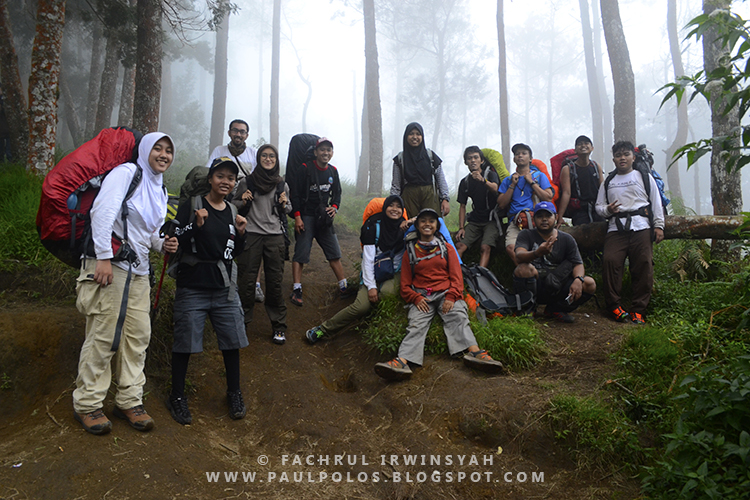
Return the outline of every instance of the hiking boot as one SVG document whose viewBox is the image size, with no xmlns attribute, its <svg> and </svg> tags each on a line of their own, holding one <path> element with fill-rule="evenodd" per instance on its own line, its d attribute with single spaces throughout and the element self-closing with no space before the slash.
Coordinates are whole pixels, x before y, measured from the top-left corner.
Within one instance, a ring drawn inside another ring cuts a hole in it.
<svg viewBox="0 0 750 500">
<path fill-rule="evenodd" d="M 265 296 L 261 287 L 260 284 L 256 284 L 255 291 L 255 302 L 258 303 L 263 303 L 265 299 Z"/>
<path fill-rule="evenodd" d="M 229 411 L 229 415 L 231 418 L 236 420 L 244 418 L 246 414 L 246 407 L 245 407 L 241 390 L 237 389 L 239 390 L 233 391 L 228 391 L 227 396 Z"/>
<path fill-rule="evenodd" d="M 283 345 L 284 344 L 286 340 L 285 336 L 285 332 L 281 331 L 275 331 L 272 338 L 272 342 L 279 345 Z"/>
<path fill-rule="evenodd" d="M 112 413 L 117 417 L 128 421 L 129 424 L 135 429 L 143 432 L 151 430 L 154 426 L 154 421 L 147 413 L 142 404 L 125 410 L 121 409 L 115 405 Z"/>
<path fill-rule="evenodd" d="M 566 313 L 555 311 L 546 311 L 545 309 L 544 316 L 545 318 L 552 319 L 559 322 L 564 323 L 574 323 L 575 319 L 572 315 Z"/>
<path fill-rule="evenodd" d="M 618 306 L 618 307 L 610 311 L 610 314 L 613 319 L 618 322 L 624 322 L 629 319 L 629 315 L 622 307 Z"/>
<path fill-rule="evenodd" d="M 302 290 L 303 289 L 299 288 L 293 290 L 290 297 L 292 304 L 302 307 L 303 305 L 302 294 Z"/>
<path fill-rule="evenodd" d="M 324 333 L 321 326 L 316 326 L 306 331 L 305 336 L 306 340 L 311 344 L 314 344 L 324 336 Z"/>
<path fill-rule="evenodd" d="M 502 363 L 493 359 L 486 350 L 477 350 L 479 351 L 469 352 L 463 356 L 464 363 L 467 367 L 490 373 L 500 373 L 504 370 Z"/>
<path fill-rule="evenodd" d="M 176 397 L 170 395 L 166 401 L 166 405 L 175 421 L 182 425 L 189 425 L 192 421 L 192 417 L 188 407 L 187 397 Z"/>
<path fill-rule="evenodd" d="M 630 319 L 632 323 L 637 325 L 641 325 L 645 324 L 645 320 L 642 314 L 635 312 L 631 312 L 630 315 Z"/>
<path fill-rule="evenodd" d="M 89 433 L 96 435 L 103 435 L 109 433 L 112 428 L 112 423 L 106 416 L 101 408 L 88 413 L 82 413 L 74 412 L 74 417 L 82 426 Z"/>
<path fill-rule="evenodd" d="M 397 357 L 390 361 L 386 362 L 377 363 L 374 368 L 377 375 L 389 381 L 394 381 L 408 379 L 413 373 L 408 364 L 403 362 L 400 358 Z"/>
</svg>

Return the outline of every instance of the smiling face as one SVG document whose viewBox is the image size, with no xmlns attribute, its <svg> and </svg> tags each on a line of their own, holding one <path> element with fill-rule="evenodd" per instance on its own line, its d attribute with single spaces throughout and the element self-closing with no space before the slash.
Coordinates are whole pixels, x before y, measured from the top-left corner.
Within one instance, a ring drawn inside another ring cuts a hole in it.
<svg viewBox="0 0 750 500">
<path fill-rule="evenodd" d="M 272 148 L 269 147 L 261 149 L 260 154 L 260 163 L 261 167 L 265 170 L 272 170 L 276 166 L 278 159 L 276 154 Z"/>
<path fill-rule="evenodd" d="M 579 141 L 575 146 L 575 150 L 576 154 L 580 155 L 585 154 L 590 154 L 593 150 L 593 146 L 590 142 L 584 141 Z"/>
<path fill-rule="evenodd" d="M 238 147 L 244 144 L 246 139 L 248 135 L 248 130 L 247 126 L 243 123 L 237 122 L 232 122 L 230 125 L 230 129 L 228 132 L 231 142 L 234 147 Z"/>
<path fill-rule="evenodd" d="M 228 167 L 217 167 L 209 178 L 209 182 L 212 192 L 221 195 L 222 198 L 226 197 L 234 189 L 236 182 L 236 174 Z"/>
<path fill-rule="evenodd" d="M 435 236 L 437 229 L 438 224 L 438 220 L 431 214 L 427 214 L 420 217 L 417 221 L 417 230 L 419 234 L 420 239 L 424 241 L 430 241 Z"/>
<path fill-rule="evenodd" d="M 415 129 L 411 130 L 407 136 L 407 142 L 410 146 L 415 147 L 419 146 L 422 143 L 423 139 L 422 135 L 418 129 L 414 128 Z"/>
<path fill-rule="evenodd" d="M 386 215 L 389 219 L 396 220 L 402 218 L 403 213 L 403 209 L 401 205 L 398 201 L 393 201 L 385 210 Z"/>
<path fill-rule="evenodd" d="M 174 151 L 172 143 L 166 136 L 157 141 L 155 144 L 149 154 L 148 163 L 153 171 L 158 174 L 162 174 L 171 166 L 174 156 Z"/>
<path fill-rule="evenodd" d="M 314 151 L 315 158 L 319 166 L 323 166 L 327 165 L 330 161 L 333 155 L 333 147 L 328 143 L 321 143 Z"/>
</svg>

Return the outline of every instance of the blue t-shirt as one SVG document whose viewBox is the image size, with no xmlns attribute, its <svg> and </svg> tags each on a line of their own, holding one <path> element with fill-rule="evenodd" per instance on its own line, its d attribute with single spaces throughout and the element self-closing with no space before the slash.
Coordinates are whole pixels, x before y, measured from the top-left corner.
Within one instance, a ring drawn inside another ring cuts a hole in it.
<svg viewBox="0 0 750 500">
<path fill-rule="evenodd" d="M 523 210 L 532 210 L 534 205 L 533 198 L 533 190 L 531 185 L 527 183 L 525 178 L 521 176 L 513 192 L 509 209 L 509 214 L 514 215 Z M 548 177 L 538 170 L 531 169 L 532 179 L 538 183 L 541 189 L 545 190 L 551 187 Z M 512 176 L 508 176 L 503 180 L 498 189 L 499 194 L 505 193 L 508 189 L 512 180 Z"/>
</svg>

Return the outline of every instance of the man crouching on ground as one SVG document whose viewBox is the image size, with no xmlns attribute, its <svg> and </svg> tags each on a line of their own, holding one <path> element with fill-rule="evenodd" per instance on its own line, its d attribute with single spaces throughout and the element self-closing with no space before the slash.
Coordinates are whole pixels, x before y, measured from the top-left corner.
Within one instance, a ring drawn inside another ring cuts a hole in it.
<svg viewBox="0 0 750 500">
<path fill-rule="evenodd" d="M 534 293 L 538 304 L 546 304 L 544 317 L 571 324 L 575 319 L 569 313 L 590 299 L 596 291 L 596 284 L 593 278 L 585 275 L 584 266 L 575 239 L 570 235 L 555 229 L 556 221 L 556 210 L 553 202 L 539 202 L 535 207 L 533 217 L 536 228 L 520 231 L 515 248 L 516 258 L 519 264 L 514 271 L 514 287 L 517 294 L 528 289 Z"/>
</svg>

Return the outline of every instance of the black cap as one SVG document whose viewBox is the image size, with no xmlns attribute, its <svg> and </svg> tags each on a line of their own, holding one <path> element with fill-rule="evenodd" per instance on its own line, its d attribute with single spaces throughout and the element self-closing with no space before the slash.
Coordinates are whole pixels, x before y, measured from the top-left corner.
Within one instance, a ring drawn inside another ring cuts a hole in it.
<svg viewBox="0 0 750 500">
<path fill-rule="evenodd" d="M 533 157 L 532 151 L 530 147 L 527 145 L 523 143 L 518 143 L 514 145 L 513 145 L 511 149 L 512 153 L 516 154 L 517 150 L 528 150 L 530 155 L 528 156 Z"/>
<path fill-rule="evenodd" d="M 592 140 L 587 136 L 583 135 L 578 136 L 575 141 L 575 146 L 577 146 L 581 143 L 584 143 L 593 144 Z"/>
<path fill-rule="evenodd" d="M 231 159 L 227 157 L 218 157 L 212 161 L 211 165 L 209 169 L 209 178 L 215 170 L 221 167 L 225 167 L 230 169 L 235 175 L 239 175 L 239 169 L 237 164 Z"/>
</svg>

